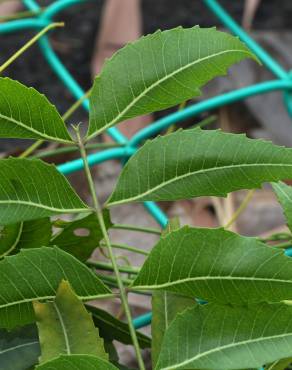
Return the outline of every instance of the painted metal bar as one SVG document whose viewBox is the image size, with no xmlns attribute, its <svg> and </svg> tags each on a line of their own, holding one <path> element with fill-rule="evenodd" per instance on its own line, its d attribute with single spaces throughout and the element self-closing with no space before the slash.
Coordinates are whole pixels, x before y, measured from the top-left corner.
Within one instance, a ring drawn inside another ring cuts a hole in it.
<svg viewBox="0 0 292 370">
<path fill-rule="evenodd" d="M 171 114 L 157 121 L 141 130 L 135 135 L 131 139 L 129 143 L 132 147 L 135 147 L 145 140 L 156 135 L 163 130 L 174 124 L 186 119 L 194 117 L 203 112 L 213 109 L 238 101 L 246 99 L 253 96 L 266 93 L 277 90 L 282 90 L 291 89 L 292 85 L 292 81 L 288 80 L 273 80 L 242 88 L 234 91 L 233 91 L 202 101 L 184 109 Z"/>
<path fill-rule="evenodd" d="M 266 67 L 276 76 L 281 79 L 285 79 L 289 76 L 285 69 L 273 58 L 254 40 L 243 30 L 225 10 L 216 0 L 203 0 L 207 6 L 220 20 L 224 25 L 241 39 L 257 56 Z"/>
<path fill-rule="evenodd" d="M 23 19 L 15 20 L 0 24 L 0 34 L 5 34 L 12 33 L 17 31 L 30 30 L 36 29 L 37 30 L 44 28 L 50 24 L 52 22 L 45 19 L 31 18 L 25 18 L 27 19 Z"/>
</svg>

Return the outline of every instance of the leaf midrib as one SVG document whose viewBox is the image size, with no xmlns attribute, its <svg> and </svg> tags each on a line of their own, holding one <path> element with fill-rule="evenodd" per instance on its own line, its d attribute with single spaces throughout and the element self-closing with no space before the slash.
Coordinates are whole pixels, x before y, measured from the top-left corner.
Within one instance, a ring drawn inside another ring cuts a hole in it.
<svg viewBox="0 0 292 370">
<path fill-rule="evenodd" d="M 33 128 L 29 126 L 27 126 L 21 122 L 17 120 L 12 117 L 7 116 L 0 113 L 0 118 L 1 118 L 10 122 L 12 122 L 17 125 L 21 127 L 27 131 L 31 132 L 45 139 L 57 141 L 63 143 L 71 144 L 74 142 L 71 140 L 62 139 L 56 136 L 50 136 L 46 134 L 36 130 Z"/>
<path fill-rule="evenodd" d="M 292 284 L 292 280 L 276 279 L 266 278 L 254 277 L 250 277 L 228 276 L 200 276 L 198 277 L 193 277 L 167 282 L 167 283 L 151 285 L 132 285 L 131 288 L 135 288 L 135 290 L 144 290 L 153 289 L 153 290 L 176 285 L 185 283 L 190 282 L 205 280 L 236 280 L 241 281 L 239 280 L 264 281 L 282 283 L 287 283 Z"/>
<path fill-rule="evenodd" d="M 69 356 L 71 353 L 70 343 L 66 328 L 66 326 L 61 313 L 59 309 L 57 304 L 54 302 L 53 301 L 53 305 L 59 319 L 60 324 L 62 329 L 63 334 L 65 343 L 66 351 L 66 352 Z"/>
<path fill-rule="evenodd" d="M 236 347 L 247 344 L 259 342 L 267 340 L 271 340 L 277 338 L 285 338 L 291 336 L 292 336 L 292 333 L 284 333 L 286 334 L 281 334 L 272 336 L 262 337 L 247 340 L 229 344 L 219 347 L 217 347 L 207 351 L 199 353 L 199 354 L 186 361 L 162 368 L 159 368 L 159 370 L 170 370 L 176 368 L 177 366 L 181 367 L 186 365 L 193 361 L 209 355 L 213 353 L 221 351 L 225 349 Z M 154 369 L 157 370 L 158 368 Z"/>
<path fill-rule="evenodd" d="M 250 52 L 244 50 L 234 49 L 233 50 L 229 49 L 230 50 L 226 50 L 216 53 L 212 54 L 208 56 L 198 59 L 191 63 L 189 63 L 182 67 L 177 69 L 171 73 L 158 80 L 148 87 L 140 94 L 136 97 L 111 121 L 98 130 L 93 132 L 91 135 L 87 136 L 87 140 L 90 140 L 109 127 L 115 124 L 122 117 L 144 96 L 158 85 L 179 73 L 187 69 L 208 59 L 211 59 L 218 56 L 229 53 L 236 53 L 236 52 L 250 55 Z"/>
<path fill-rule="evenodd" d="M 39 344 L 39 342 L 37 341 L 33 341 L 31 342 L 25 343 L 12 347 L 0 351 L 0 356 L 11 351 L 14 351 L 20 348 L 31 346 L 36 345 L 34 344 Z"/>
<path fill-rule="evenodd" d="M 2 200 L 0 201 L 0 205 L 3 204 L 5 205 L 10 204 L 15 204 L 20 205 L 18 204 L 30 206 L 43 209 L 49 210 L 51 211 L 61 213 L 59 212 L 68 213 L 89 213 L 87 212 L 91 209 L 89 208 L 72 208 L 74 209 L 60 208 L 50 207 L 45 205 L 32 202 L 17 200 Z"/>
<path fill-rule="evenodd" d="M 107 203 L 107 206 L 111 206 L 121 204 L 140 199 L 170 184 L 180 180 L 187 177 L 199 174 L 206 173 L 214 171 L 221 171 L 221 170 L 246 167 L 250 168 L 255 167 L 273 167 L 277 166 L 286 167 L 292 167 L 292 164 L 272 163 L 254 163 L 252 164 L 244 164 L 232 165 L 217 167 L 213 167 L 196 171 L 190 172 L 170 179 L 148 190 L 133 197 L 120 200 L 120 201 L 111 202 Z M 221 194 L 227 194 L 226 192 Z"/>
<path fill-rule="evenodd" d="M 33 297 L 16 301 L 10 302 L 0 305 L 0 310 L 17 305 L 21 304 L 30 303 L 37 300 L 40 301 L 52 300 L 55 299 L 56 295 L 55 293 L 55 295 L 43 296 Z M 86 301 L 90 301 L 96 299 L 101 299 L 109 297 L 113 297 L 111 293 L 106 293 L 104 294 L 97 294 L 89 296 L 78 296 L 79 299 L 86 302 Z"/>
</svg>

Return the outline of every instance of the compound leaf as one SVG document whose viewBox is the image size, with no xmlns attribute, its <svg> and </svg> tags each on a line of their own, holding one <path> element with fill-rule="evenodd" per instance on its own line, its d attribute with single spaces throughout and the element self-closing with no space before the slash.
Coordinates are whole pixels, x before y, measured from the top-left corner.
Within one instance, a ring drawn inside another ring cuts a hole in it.
<svg viewBox="0 0 292 370">
<path fill-rule="evenodd" d="M 284 304 L 273 304 L 269 305 L 264 303 L 260 305 L 252 305 L 248 307 L 222 306 L 214 304 L 200 305 L 185 311 L 174 320 L 165 335 L 156 369 L 162 370 L 179 369 L 217 369 L 227 370 L 247 368 L 259 368 L 265 363 L 272 362 L 292 355 L 292 307 Z"/>
<path fill-rule="evenodd" d="M 63 355 L 58 358 L 54 359 L 53 360 L 40 365 L 36 367 L 36 370 L 70 370 L 74 369 L 83 370 L 118 370 L 118 368 L 106 361 L 100 358 L 90 355 Z"/>
<path fill-rule="evenodd" d="M 9 332 L 4 329 L 0 330 L 0 370 L 25 370 L 29 367 L 34 365 L 38 363 L 38 358 L 40 354 L 40 348 L 37 330 L 35 325 L 31 325 Z"/>
<path fill-rule="evenodd" d="M 104 349 L 103 341 L 98 335 L 98 331 L 95 327 L 91 316 L 87 311 L 82 303 L 72 290 L 68 282 L 62 281 L 57 291 L 55 299 L 51 302 L 45 303 L 33 302 L 33 305 L 36 317 L 41 347 L 41 357 L 40 362 L 45 362 L 57 357 L 62 354 L 66 355 L 77 354 L 87 354 L 97 356 L 108 361 L 108 356 Z"/>
<path fill-rule="evenodd" d="M 90 123 L 88 133 L 88 140 L 106 129 L 124 120 L 156 111 L 162 110 L 180 103 L 200 94 L 200 88 L 214 77 L 225 74 L 228 68 L 235 63 L 247 58 L 256 58 L 238 38 L 218 31 L 214 28 L 204 29 L 197 27 L 185 29 L 181 27 L 161 32 L 160 30 L 153 34 L 141 38 L 137 41 L 127 45 L 106 62 L 100 74 L 95 80 L 90 100 Z"/>
<path fill-rule="evenodd" d="M 108 202 L 108 206 L 134 201 L 148 200 L 159 201 L 168 201 L 205 196 L 225 196 L 230 192 L 242 189 L 251 189 L 260 187 L 263 182 L 276 181 L 283 179 L 292 178 L 292 149 L 274 145 L 268 141 L 248 139 L 245 135 L 225 133 L 219 130 L 212 130 L 190 129 L 192 130 L 179 131 L 147 142 L 127 163 L 122 172 L 116 187 Z"/>
<path fill-rule="evenodd" d="M 0 160 L 0 225 L 5 225 L 51 216 L 56 214 L 73 213 L 88 212 L 88 207 L 84 204 L 63 175 L 59 173 L 53 165 L 49 165 L 39 160 L 21 159 L 10 158 Z"/>
<path fill-rule="evenodd" d="M 20 325 L 24 325 L 35 321 L 35 318 L 32 305 L 33 301 L 49 300 L 54 298 L 59 285 L 63 279 L 68 281 L 80 299 L 84 301 L 93 299 L 110 294 L 110 290 L 98 279 L 92 271 L 72 256 L 61 250 L 55 247 L 54 248 L 42 247 L 44 248 L 27 249 L 21 250 L 17 255 L 5 257 L 0 263 L 0 327 L 10 329 Z"/>
<path fill-rule="evenodd" d="M 149 290 L 165 290 L 203 299 L 210 302 L 239 304 L 254 303 L 265 301 L 276 302 L 292 299 L 292 261 L 289 257 L 285 256 L 283 251 L 266 245 L 255 238 L 244 237 L 223 229 L 191 228 L 187 226 L 173 232 L 161 239 L 153 249 L 133 284 L 134 289 Z"/>
<path fill-rule="evenodd" d="M 41 139 L 49 141 L 55 141 L 63 143 L 72 143 L 73 141 L 67 130 L 63 120 L 54 106 L 49 102 L 45 96 L 39 93 L 34 88 L 29 88 L 16 81 L 6 78 L 0 78 L 0 138 L 13 138 L 36 139 Z"/>
</svg>

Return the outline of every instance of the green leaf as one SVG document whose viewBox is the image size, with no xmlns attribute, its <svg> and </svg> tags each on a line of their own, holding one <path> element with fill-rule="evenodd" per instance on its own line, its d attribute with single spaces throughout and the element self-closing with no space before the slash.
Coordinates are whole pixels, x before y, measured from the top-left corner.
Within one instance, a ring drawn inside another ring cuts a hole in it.
<svg viewBox="0 0 292 370">
<path fill-rule="evenodd" d="M 72 256 L 57 248 L 53 248 L 43 247 L 44 248 L 25 249 L 13 256 L 5 257 L 0 263 L 0 327 L 11 329 L 16 326 L 23 325 L 33 322 L 35 318 L 32 305 L 32 301 L 37 300 L 46 300 L 54 298 L 59 284 L 63 279 L 68 281 L 80 299 L 84 301 L 106 296 L 112 292 L 98 279 L 92 271 Z"/>
<path fill-rule="evenodd" d="M 206 196 L 225 196 L 230 192 L 242 189 L 251 189 L 259 187 L 263 182 L 276 181 L 281 179 L 292 178 L 292 149 L 274 145 L 269 141 L 247 139 L 245 135 L 225 133 L 219 130 L 212 130 L 190 129 L 192 130 L 179 131 L 147 142 L 127 163 L 122 172 L 115 190 L 108 202 L 108 206 L 140 200 L 166 201 Z"/>
<path fill-rule="evenodd" d="M 137 290 L 165 290 L 200 298 L 210 302 L 242 304 L 266 301 L 277 302 L 292 299 L 292 260 L 284 254 L 283 250 L 271 247 L 266 245 L 255 238 L 244 237 L 223 229 L 191 228 L 186 226 L 161 239 L 151 252 L 149 256 L 131 287 Z"/>
<path fill-rule="evenodd" d="M 82 303 L 72 290 L 68 282 L 62 281 L 57 291 L 56 298 L 51 302 L 45 303 L 33 302 L 38 328 L 42 354 L 40 362 L 45 362 L 54 359 L 60 355 L 87 354 L 97 356 L 108 361 L 108 356 L 104 349 L 103 341 L 98 335 L 98 331 L 95 327 L 91 316 L 87 311 Z"/>
<path fill-rule="evenodd" d="M 18 82 L 7 78 L 0 78 L 0 104 L 0 138 L 11 138 L 40 139 L 65 143 L 72 143 L 73 141 L 67 130 L 63 120 L 54 106 L 49 102 L 45 96 L 37 92 L 35 89 L 26 87 Z"/>
<path fill-rule="evenodd" d="M 128 326 L 128 324 L 119 320 L 107 312 L 94 306 L 88 305 L 86 307 L 92 313 L 94 323 L 98 327 L 101 338 L 102 337 L 107 341 L 111 341 L 116 340 L 124 344 L 132 345 L 132 341 Z M 139 342 L 140 348 L 149 348 L 151 345 L 151 339 L 142 333 L 136 331 L 137 337 Z"/>
<path fill-rule="evenodd" d="M 42 218 L 35 220 L 27 221 L 23 222 L 23 226 L 21 235 L 19 241 L 17 245 L 17 250 L 31 248 L 38 248 L 41 246 L 48 246 L 51 238 L 52 232 L 52 227 L 50 219 L 47 217 Z"/>
<path fill-rule="evenodd" d="M 156 369 L 191 369 L 195 368 L 204 369 L 224 369 L 260 368 L 264 363 L 272 362 L 292 355 L 292 307 L 282 304 L 264 304 L 246 307 L 222 306 L 211 304 L 201 306 L 199 305 L 178 315 L 169 328 L 165 335 L 158 363 Z"/>
<path fill-rule="evenodd" d="M 113 57 L 106 62 L 100 74 L 95 80 L 90 100 L 91 109 L 90 114 L 90 123 L 88 133 L 88 140 L 106 129 L 127 119 L 165 109 L 180 103 L 200 94 L 200 88 L 214 77 L 226 74 L 227 69 L 235 63 L 247 58 L 257 59 L 239 39 L 228 34 L 218 31 L 214 28 L 204 29 L 197 27 L 185 29 L 180 27 L 162 32 L 160 30 L 151 35 L 146 36 L 131 44 L 127 45 L 116 53 Z"/>
<path fill-rule="evenodd" d="M 292 362 L 292 358 L 287 358 L 289 359 L 278 360 L 270 364 L 265 367 L 265 370 L 285 370 Z"/>
<path fill-rule="evenodd" d="M 74 369 L 83 370 L 119 370 L 115 366 L 108 362 L 104 360 L 94 356 L 90 355 L 71 355 L 69 356 L 61 356 L 58 358 L 43 364 L 36 367 L 36 370 L 70 370 Z"/>
<path fill-rule="evenodd" d="M 19 242 L 22 233 L 23 223 L 20 223 L 11 225 L 4 226 L 0 226 L 0 258 L 2 258 L 6 255 L 11 254 L 15 249 Z"/>
<path fill-rule="evenodd" d="M 292 187 L 282 182 L 278 182 L 280 183 L 273 183 L 272 185 L 275 192 L 277 196 L 279 202 L 283 208 L 287 223 L 287 224 L 291 232 L 292 230 Z"/>
<path fill-rule="evenodd" d="M 58 172 L 54 166 L 46 164 L 40 160 L 20 159 L 11 158 L 0 160 L 0 225 L 6 225 L 50 216 L 58 214 L 88 212 L 88 208 L 77 195 L 64 176 Z"/>
<path fill-rule="evenodd" d="M 38 357 L 40 354 L 40 349 L 37 331 L 35 325 L 30 325 L 11 332 L 7 332 L 6 330 L 0 330 L 0 370 L 25 370 L 29 367 L 34 365 L 38 363 Z"/>
<path fill-rule="evenodd" d="M 160 353 L 160 351 L 164 335 L 171 323 L 175 318 L 178 313 L 183 312 L 187 308 L 195 306 L 196 302 L 194 298 L 190 298 L 169 292 L 155 292 L 152 296 L 152 314 L 153 314 L 151 326 L 152 340 L 152 347 L 151 349 L 152 363 L 154 369 Z"/>
<path fill-rule="evenodd" d="M 11 225 L 3 226 L 0 232 L 0 258 L 10 254 L 14 254 L 21 249 L 28 248 L 37 248 L 41 246 L 46 246 L 49 244 L 52 232 L 52 228 L 51 223 L 49 217 L 36 220 L 33 220 Z"/>
<path fill-rule="evenodd" d="M 57 234 L 51 239 L 51 244 L 56 245 L 62 249 L 73 255 L 77 258 L 82 261 L 86 261 L 91 255 L 94 249 L 98 247 L 101 239 L 103 239 L 103 234 L 100 228 L 98 220 L 96 215 L 97 214 L 93 213 L 85 217 L 64 224 L 62 232 Z M 104 214 L 105 224 L 107 229 L 112 225 L 110 219 L 109 212 L 104 210 Z"/>
</svg>

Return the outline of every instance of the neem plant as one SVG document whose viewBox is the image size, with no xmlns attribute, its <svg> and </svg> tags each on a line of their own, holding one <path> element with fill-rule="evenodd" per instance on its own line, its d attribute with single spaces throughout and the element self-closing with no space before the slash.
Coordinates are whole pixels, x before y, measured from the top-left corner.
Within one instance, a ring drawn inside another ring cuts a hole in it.
<svg viewBox="0 0 292 370">
<path fill-rule="evenodd" d="M 244 136 L 199 129 L 181 130 L 149 141 L 130 158 L 124 167 L 113 193 L 103 209 L 99 202 L 86 155 L 86 146 L 89 141 L 121 121 L 178 104 L 200 93 L 199 88 L 216 76 L 224 74 L 229 66 L 245 58 L 256 59 L 238 39 L 215 30 L 196 27 L 188 29 L 179 28 L 146 36 L 124 48 L 107 61 L 101 73 L 95 80 L 90 99 L 91 106 L 89 129 L 83 138 L 78 127 L 74 127 L 76 137 L 72 138 L 56 109 L 39 93 L 7 78 L 0 78 L 0 137 L 38 139 L 79 147 L 84 164 L 85 174 L 93 200 L 92 206 L 85 204 L 55 167 L 38 159 L 10 158 L 0 160 L 0 222 L 2 226 L 0 244 L 0 323 L 1 327 L 0 356 L 0 369 L 71 369 L 121 369 L 114 354 L 113 340 L 134 345 L 140 370 L 144 368 L 140 348 L 152 347 L 153 369 L 252 369 L 267 364 L 267 369 L 284 369 L 292 355 L 292 262 L 279 248 L 269 246 L 258 238 L 244 237 L 222 228 L 215 229 L 184 227 L 171 223 L 151 252 L 140 271 L 119 267 L 108 233 L 112 226 L 107 208 L 128 202 L 149 200 L 168 201 L 209 195 L 222 197 L 233 191 L 260 187 L 263 182 L 271 182 L 286 213 L 288 225 L 292 227 L 292 188 L 276 181 L 292 178 L 292 149 L 283 148 L 266 141 L 248 139 Z M 135 331 L 127 299 L 128 291 L 153 291 L 152 340 Z M 120 297 L 128 322 L 128 326 L 102 310 L 90 305 L 88 301 Z M 87 260 L 102 239 L 104 254 L 108 253 L 111 265 Z M 115 275 L 103 277 L 92 269 L 94 265 L 112 269 Z M 76 214 L 73 222 L 50 220 L 51 215 Z M 91 232 L 85 237 L 75 235 L 74 230 L 82 228 Z M 112 292 L 107 281 L 116 282 L 119 291 Z M 134 280 L 124 279 L 123 272 L 137 274 Z M 135 254 L 144 252 L 129 247 Z M 53 226 L 60 229 L 52 233 Z"/>
</svg>

